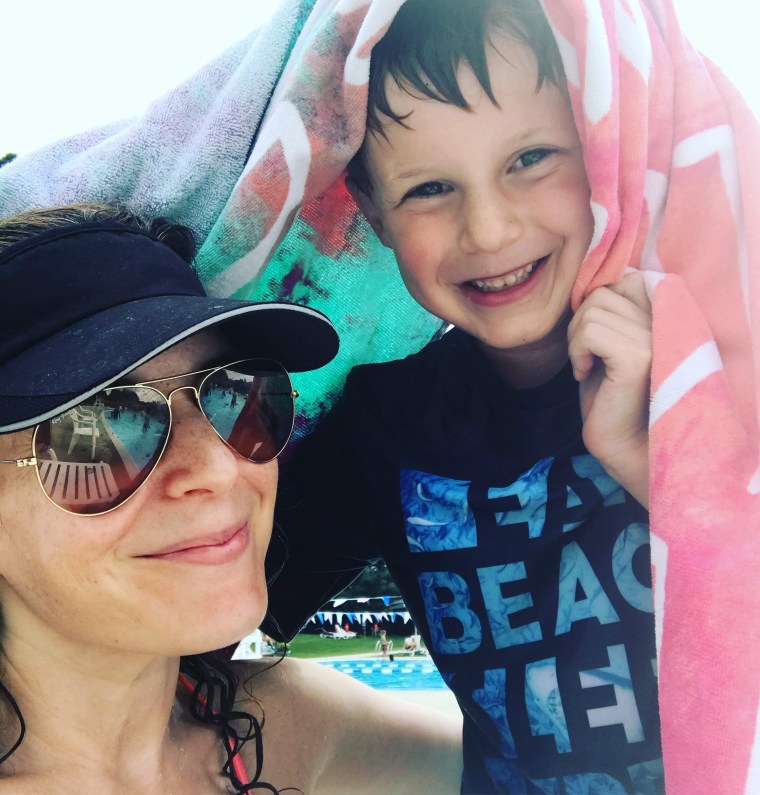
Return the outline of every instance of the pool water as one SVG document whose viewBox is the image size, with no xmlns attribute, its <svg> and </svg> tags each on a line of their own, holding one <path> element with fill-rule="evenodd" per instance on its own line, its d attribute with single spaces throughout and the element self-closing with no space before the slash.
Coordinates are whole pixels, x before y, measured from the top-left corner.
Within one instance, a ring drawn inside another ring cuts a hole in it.
<svg viewBox="0 0 760 795">
<path fill-rule="evenodd" d="M 359 660 L 324 661 L 321 664 L 347 674 L 376 689 L 401 690 L 431 690 L 446 689 L 446 684 L 430 659 L 384 661 L 380 660 Z"/>
</svg>

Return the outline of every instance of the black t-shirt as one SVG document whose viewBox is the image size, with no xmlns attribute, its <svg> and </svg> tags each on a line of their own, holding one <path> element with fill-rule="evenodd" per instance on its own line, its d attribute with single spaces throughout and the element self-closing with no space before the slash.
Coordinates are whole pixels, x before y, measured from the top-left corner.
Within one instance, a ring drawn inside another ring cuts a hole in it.
<svg viewBox="0 0 760 795">
<path fill-rule="evenodd" d="M 384 558 L 439 670 L 459 701 L 464 715 L 465 793 L 655 793 L 663 791 L 656 680 L 647 512 L 610 477 L 582 445 L 577 385 L 568 366 L 548 383 L 533 389 L 511 390 L 496 376 L 470 338 L 455 330 L 403 361 L 354 368 L 340 402 L 315 434 L 303 443 L 285 472 L 278 519 L 290 542 L 290 559 L 271 589 L 270 616 L 291 637 L 307 618 L 353 579 L 371 559 Z"/>
</svg>

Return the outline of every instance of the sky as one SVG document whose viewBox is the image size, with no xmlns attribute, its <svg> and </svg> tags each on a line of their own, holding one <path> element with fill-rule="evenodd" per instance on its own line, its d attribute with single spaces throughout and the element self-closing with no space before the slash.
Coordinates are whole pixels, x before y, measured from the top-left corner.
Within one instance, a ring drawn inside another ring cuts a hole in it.
<svg viewBox="0 0 760 795">
<path fill-rule="evenodd" d="M 280 0 L 216 0 L 202 3 L 197 0 L 129 0 L 117 3 L 104 0 L 38 0 L 23 3 L 18 0 L 4 4 L 0 32 L 0 73 L 3 77 L 0 95 L 0 156 L 6 152 L 25 153 L 74 132 L 139 114 L 149 102 L 183 80 L 225 48 L 259 26 L 273 13 Z M 757 40 L 760 6 L 742 0 L 674 0 L 685 31 L 695 44 L 722 68 L 742 92 L 760 118 L 760 45 Z M 720 18 L 715 17 L 714 8 L 720 7 Z"/>
</svg>

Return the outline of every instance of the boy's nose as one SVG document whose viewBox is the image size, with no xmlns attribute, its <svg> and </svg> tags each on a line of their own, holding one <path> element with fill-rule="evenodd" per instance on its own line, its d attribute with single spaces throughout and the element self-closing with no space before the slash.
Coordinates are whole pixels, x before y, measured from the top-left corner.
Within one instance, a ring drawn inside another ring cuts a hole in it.
<svg viewBox="0 0 760 795">
<path fill-rule="evenodd" d="M 516 206 L 509 198 L 496 190 L 470 199 L 466 203 L 461 220 L 461 248 L 467 253 L 497 253 L 520 237 L 523 230 L 523 224 Z"/>
</svg>

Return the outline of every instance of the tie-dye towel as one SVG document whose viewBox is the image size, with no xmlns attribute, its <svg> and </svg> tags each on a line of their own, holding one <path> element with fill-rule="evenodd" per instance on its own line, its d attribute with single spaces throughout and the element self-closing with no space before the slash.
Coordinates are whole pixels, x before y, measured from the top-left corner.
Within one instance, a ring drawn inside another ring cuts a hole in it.
<svg viewBox="0 0 760 795">
<path fill-rule="evenodd" d="M 561 50 L 592 189 L 596 233 L 573 295 L 576 304 L 595 286 L 617 280 L 629 265 L 647 271 L 653 301 L 654 331 L 651 426 L 651 522 L 661 710 L 667 791 L 678 795 L 760 793 L 758 706 L 760 702 L 760 464 L 758 422 L 758 354 L 753 345 L 752 321 L 760 311 L 759 267 L 760 220 L 760 131 L 751 113 L 726 79 L 683 38 L 669 0 L 542 0 Z M 363 137 L 369 53 L 403 0 L 287 0 L 274 21 L 150 107 L 145 117 L 61 142 L 0 170 L 0 212 L 76 199 L 121 198 L 147 213 L 166 213 L 193 226 L 200 233 L 200 273 L 213 294 L 306 301 L 333 316 L 344 340 L 341 355 L 309 385 L 323 396 L 310 404 L 312 421 L 331 403 L 348 368 L 358 361 L 389 359 L 420 348 L 439 326 L 406 296 L 389 253 L 380 247 L 346 194 L 339 175 Z"/>
</svg>

